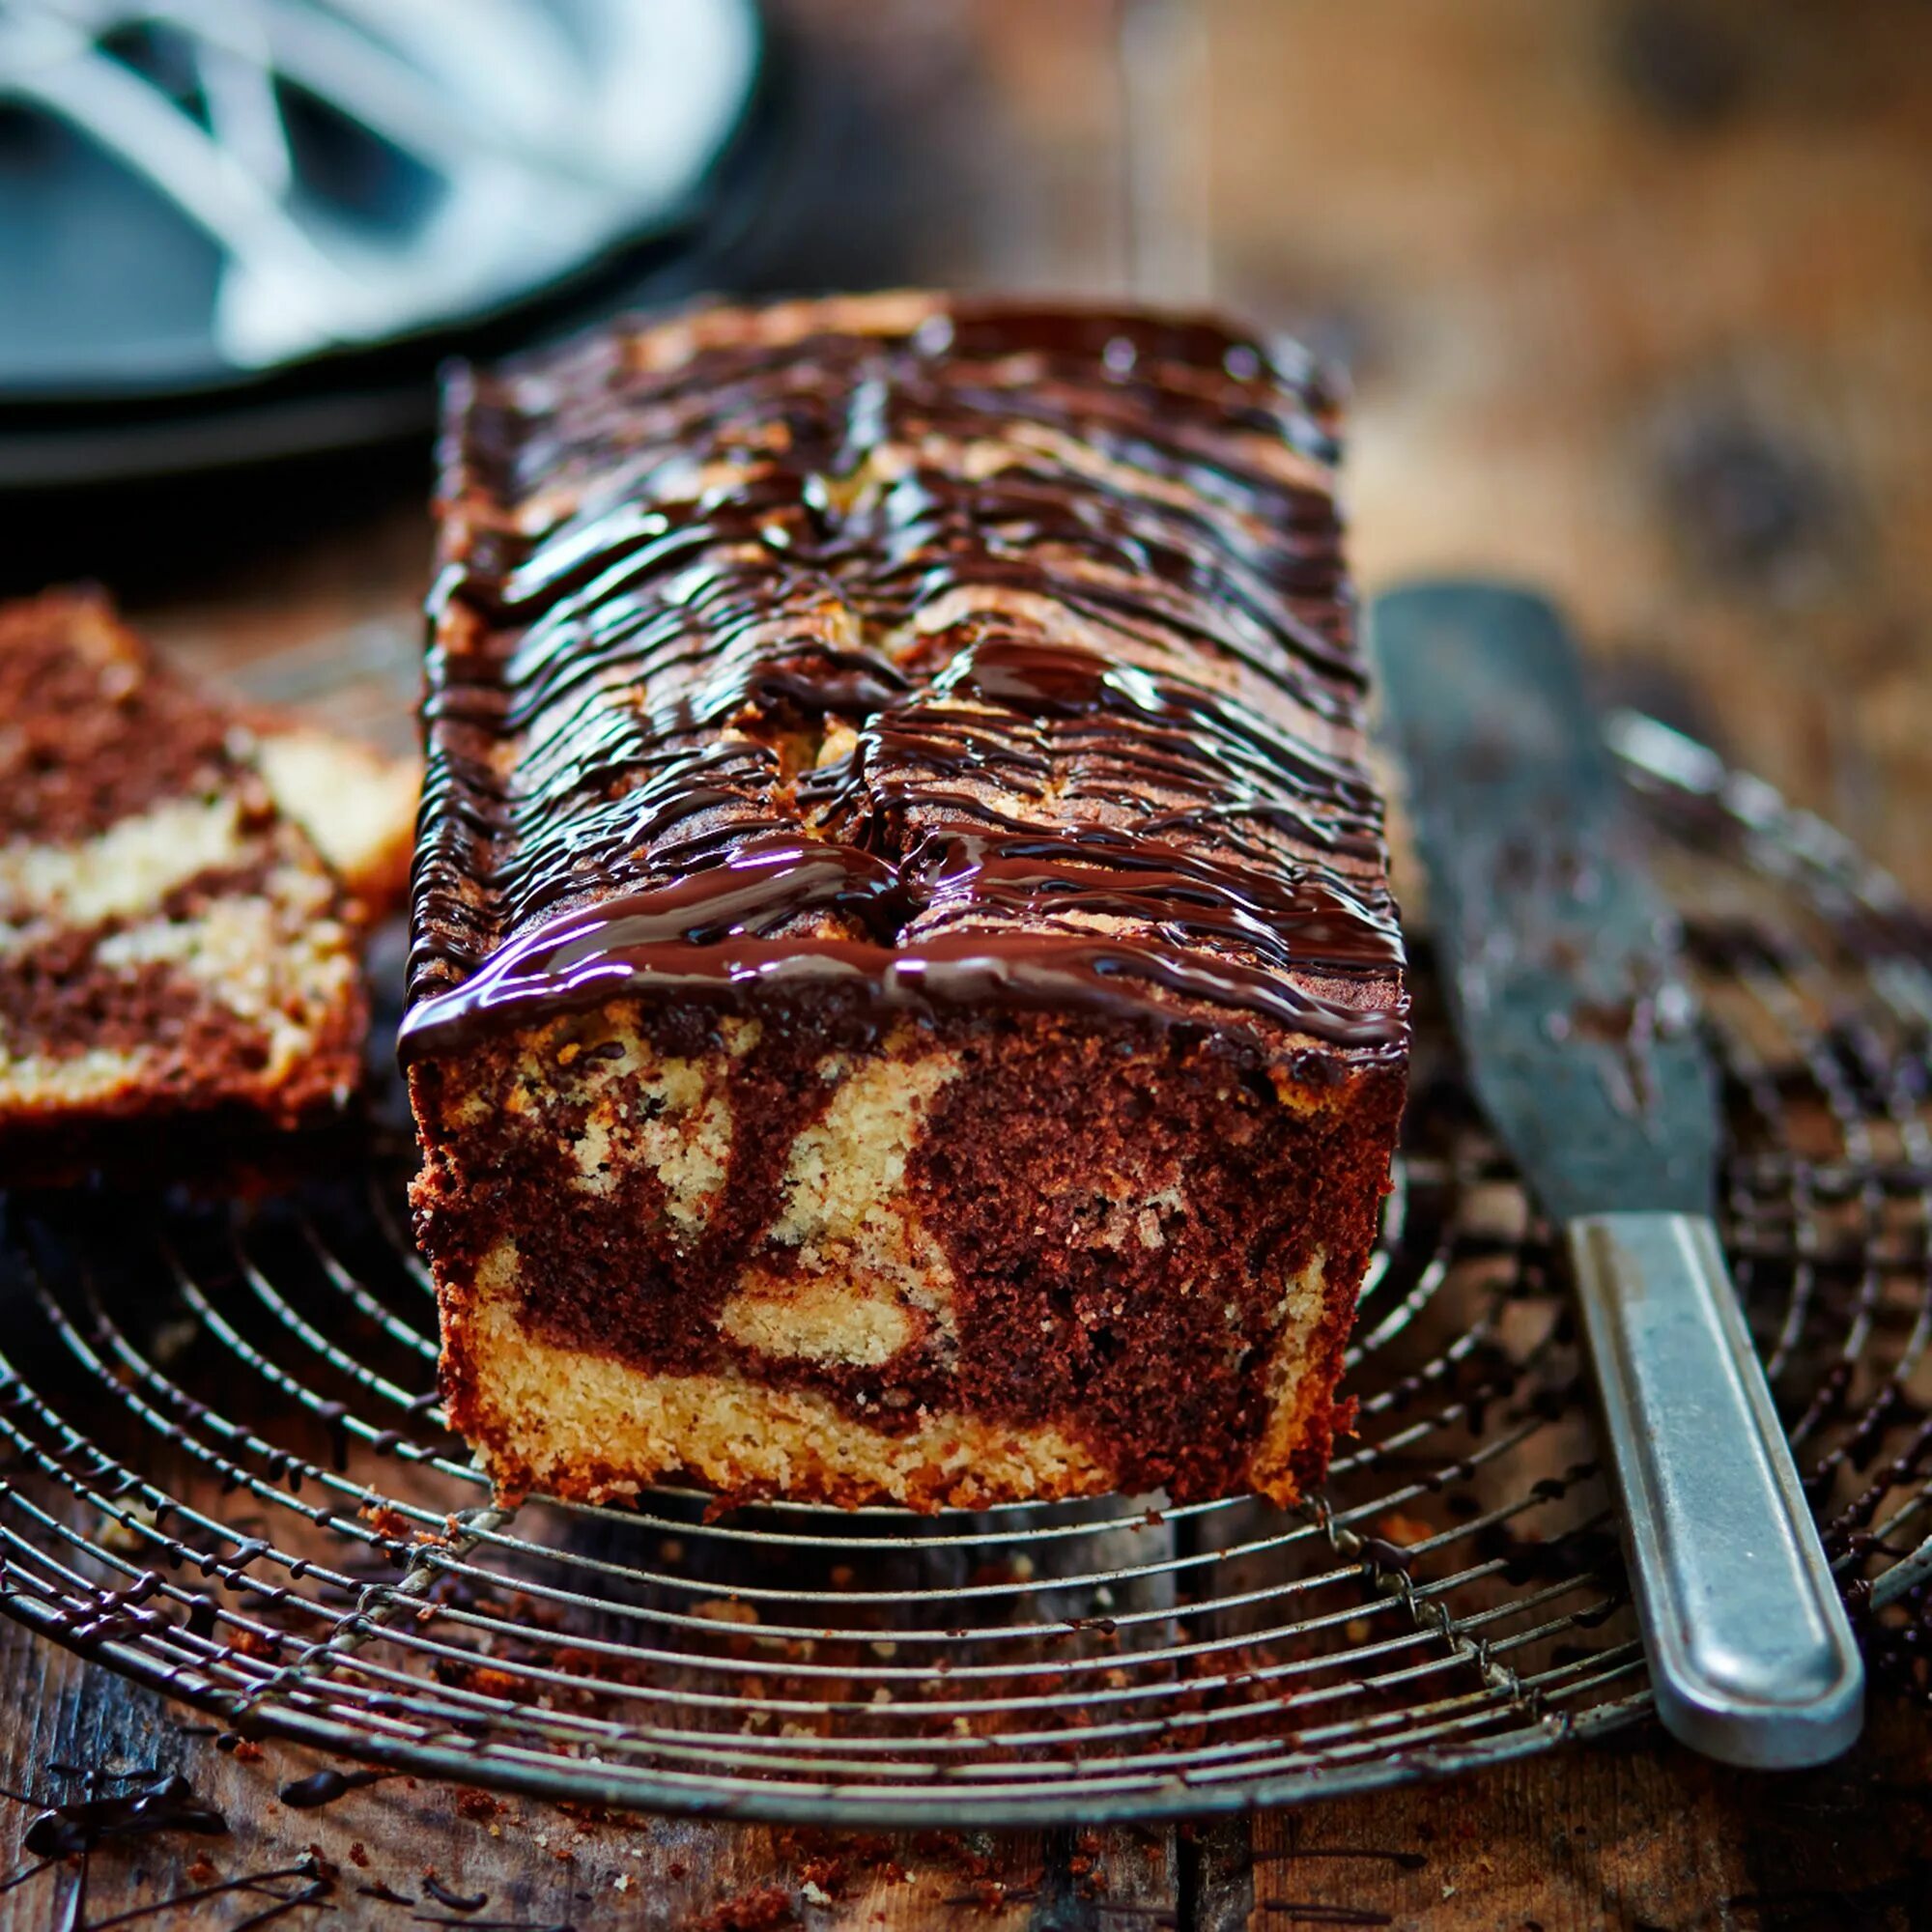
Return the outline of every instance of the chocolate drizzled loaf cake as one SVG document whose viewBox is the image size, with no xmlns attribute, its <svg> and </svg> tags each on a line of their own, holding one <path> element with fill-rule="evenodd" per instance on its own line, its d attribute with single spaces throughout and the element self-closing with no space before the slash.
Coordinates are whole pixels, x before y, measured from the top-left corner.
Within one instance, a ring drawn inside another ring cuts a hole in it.
<svg viewBox="0 0 1932 1932">
<path fill-rule="evenodd" d="M 170 671 L 94 594 L 52 594 L 0 608 L 0 1174 L 89 1152 L 145 1122 L 287 1127 L 328 1111 L 358 1084 L 366 1018 L 352 899 L 308 835 L 279 804 L 262 766 L 263 740 L 240 711 Z"/>
<path fill-rule="evenodd" d="M 446 1406 L 502 1489 L 606 1497 L 676 1475 L 730 1494 L 965 1505 L 1164 1486 L 1179 1499 L 1252 1489 L 1289 1500 L 1321 1474 L 1339 1420 L 1336 1382 L 1399 1119 L 1406 1056 L 1402 955 L 1362 737 L 1363 682 L 1331 489 L 1335 406 L 1304 363 L 1203 322 L 895 295 L 712 312 L 612 332 L 455 384 L 449 404 L 406 1058 L 425 1159 L 412 1198 L 441 1303 Z"/>
</svg>

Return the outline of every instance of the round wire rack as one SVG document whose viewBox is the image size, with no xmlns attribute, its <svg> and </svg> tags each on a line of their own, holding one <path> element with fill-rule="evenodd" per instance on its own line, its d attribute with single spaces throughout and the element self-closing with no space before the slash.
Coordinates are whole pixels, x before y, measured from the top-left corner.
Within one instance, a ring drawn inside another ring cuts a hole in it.
<svg viewBox="0 0 1932 1932">
<path fill-rule="evenodd" d="M 1427 995 L 1427 963 L 1406 1141 L 1348 1365 L 1361 1415 L 1318 1498 L 1294 1513 L 1241 1499 L 1168 1508 L 1158 1496 L 932 1516 L 771 1505 L 719 1515 L 701 1494 L 659 1490 L 632 1509 L 495 1503 L 436 1407 L 434 1301 L 399 1211 L 411 1151 L 400 1130 L 290 1187 L 221 1200 L 82 1192 L 14 1198 L 0 1253 L 0 1608 L 48 1636 L 227 1721 L 417 1772 L 605 1804 L 829 1823 L 969 1825 L 1205 1814 L 1474 1768 L 1631 1723 L 1650 1703 L 1593 1438 L 1587 1383 L 1562 1283 L 1514 1174 L 1473 1111 Z M 1659 724 L 1623 715 L 1614 744 L 1653 820 L 1724 1082 L 1732 1134 L 1722 1187 L 1728 1251 L 1832 1558 L 1879 1675 L 1923 1693 L 1932 1335 L 1932 946 L 1893 886 L 1827 828 Z"/>
</svg>

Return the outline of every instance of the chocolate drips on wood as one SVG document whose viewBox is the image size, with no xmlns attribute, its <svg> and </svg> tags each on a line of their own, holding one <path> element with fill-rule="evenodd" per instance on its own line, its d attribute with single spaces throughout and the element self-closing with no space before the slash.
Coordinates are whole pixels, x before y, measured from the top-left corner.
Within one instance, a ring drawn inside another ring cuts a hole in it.
<svg viewBox="0 0 1932 1932">
<path fill-rule="evenodd" d="M 187 1780 L 176 1772 L 142 1782 L 136 1789 L 112 1797 L 90 1796 L 46 1806 L 29 1823 L 22 1840 L 24 1849 L 35 1856 L 56 1858 L 85 1854 L 109 1837 L 134 1837 L 178 1831 L 208 1836 L 227 1835 L 229 1828 L 224 1815 L 194 1793 Z"/>
<path fill-rule="evenodd" d="M 285 1783 L 278 1792 L 279 1801 L 285 1805 L 298 1809 L 312 1809 L 330 1804 L 348 1793 L 382 1781 L 394 1774 L 368 1769 L 346 1771 L 327 1767 L 302 1778 Z"/>
</svg>

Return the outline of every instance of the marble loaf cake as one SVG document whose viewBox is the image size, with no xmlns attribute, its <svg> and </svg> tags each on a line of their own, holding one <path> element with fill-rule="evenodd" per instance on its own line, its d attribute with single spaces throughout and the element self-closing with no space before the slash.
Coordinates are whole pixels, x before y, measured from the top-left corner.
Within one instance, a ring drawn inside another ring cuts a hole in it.
<svg viewBox="0 0 1932 1932">
<path fill-rule="evenodd" d="M 440 1300 L 444 1400 L 502 1492 L 611 1498 L 660 1479 L 696 1482 L 724 1496 L 961 1507 L 1118 1491 L 1296 1497 L 1320 1477 L 1348 1406 L 1336 1385 L 1405 1093 L 1406 1002 L 1332 484 L 1336 405 L 1300 358 L 1203 320 L 899 295 L 709 311 L 614 330 L 454 384 L 448 404 L 405 1058 L 424 1158 L 412 1201 Z"/>
<path fill-rule="evenodd" d="M 408 809 L 384 759 L 318 732 L 261 719 L 182 675 L 123 623 L 100 593 L 69 590 L 0 606 L 0 1179 L 52 1179 L 106 1161 L 161 1167 L 197 1152 L 262 1151 L 270 1132 L 334 1119 L 359 1085 L 367 1012 L 358 956 L 362 908 L 347 875 L 378 885 L 388 870 L 384 845 L 407 842 Z M 279 739 L 312 744 L 298 762 L 334 775 L 327 798 L 273 764 Z M 358 831 L 352 840 L 310 829 L 309 810 Z"/>
</svg>

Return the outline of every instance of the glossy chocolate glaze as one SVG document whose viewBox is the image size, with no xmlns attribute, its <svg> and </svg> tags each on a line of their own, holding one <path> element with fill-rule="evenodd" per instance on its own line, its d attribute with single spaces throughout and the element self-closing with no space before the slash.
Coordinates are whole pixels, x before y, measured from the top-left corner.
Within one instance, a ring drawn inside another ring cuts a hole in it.
<svg viewBox="0 0 1932 1932">
<path fill-rule="evenodd" d="M 1401 944 L 1385 885 L 1379 805 L 1362 763 L 1361 681 L 1331 488 L 1332 403 L 1310 371 L 1205 321 L 885 297 L 702 315 L 639 332 L 618 331 L 455 386 L 427 715 L 429 761 L 405 1052 L 440 1051 L 489 1029 L 639 991 L 729 1003 L 826 996 L 893 1010 L 987 1003 L 1199 1018 L 1204 1007 L 1372 1060 L 1399 1058 L 1405 1043 Z"/>
</svg>

